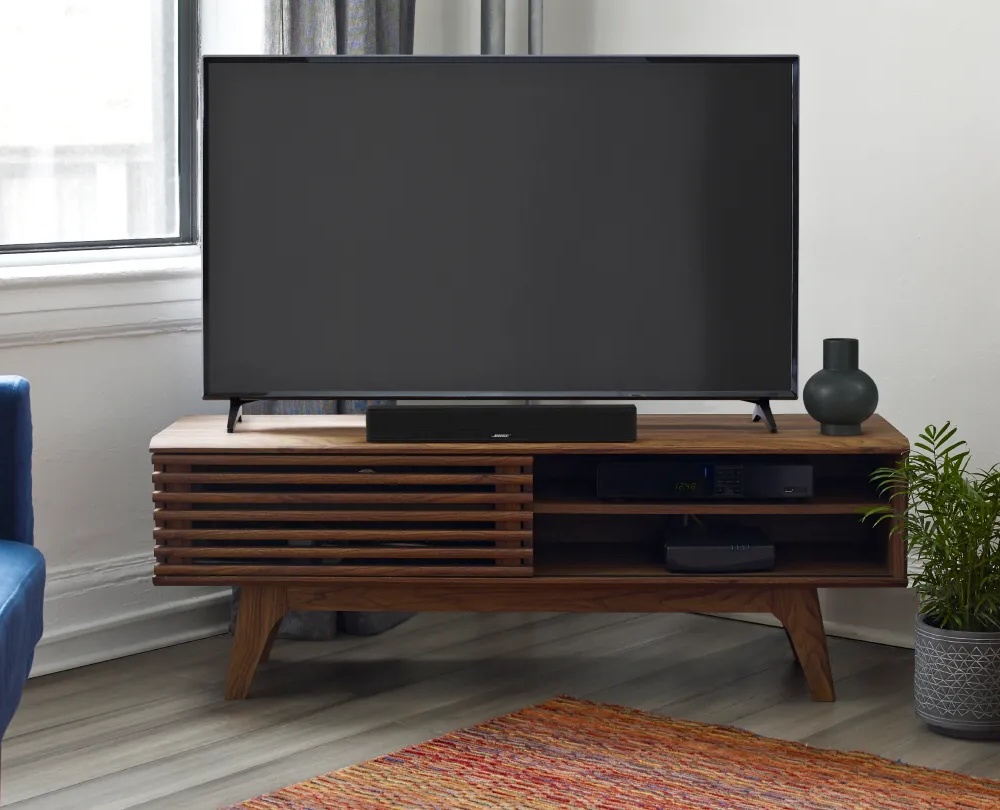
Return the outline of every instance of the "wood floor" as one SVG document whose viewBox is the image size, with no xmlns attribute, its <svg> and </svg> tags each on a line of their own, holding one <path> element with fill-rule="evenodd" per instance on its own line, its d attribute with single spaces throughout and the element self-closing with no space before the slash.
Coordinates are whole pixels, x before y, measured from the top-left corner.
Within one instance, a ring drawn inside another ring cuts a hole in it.
<svg viewBox="0 0 1000 810">
<path fill-rule="evenodd" d="M 366 639 L 347 637 L 324 643 L 278 642 L 246 702 L 227 703 L 221 699 L 229 638 L 220 637 L 32 680 L 3 745 L 2 806 L 27 810 L 98 810 L 120 808 L 208 810 L 381 754 L 561 694 L 629 705 L 683 718 L 741 726 L 755 732 L 840 749 L 860 749 L 907 762 L 1000 778 L 1000 745 L 959 741 L 929 734 L 913 716 L 911 693 L 912 652 L 842 639 L 829 639 L 839 701 L 830 705 L 811 702 L 782 630 L 723 619 L 684 615 L 423 614 L 384 635 Z"/>
</svg>

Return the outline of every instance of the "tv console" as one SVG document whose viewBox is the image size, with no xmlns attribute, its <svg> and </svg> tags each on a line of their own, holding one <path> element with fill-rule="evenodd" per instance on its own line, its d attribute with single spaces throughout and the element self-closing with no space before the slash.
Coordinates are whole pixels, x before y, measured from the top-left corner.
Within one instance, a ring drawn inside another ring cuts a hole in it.
<svg viewBox="0 0 1000 810">
<path fill-rule="evenodd" d="M 780 416 L 781 433 L 762 432 L 739 415 L 640 416 L 636 441 L 612 443 L 379 444 L 366 441 L 364 416 L 250 416 L 234 434 L 225 432 L 225 416 L 184 417 L 152 438 L 155 585 L 240 585 L 242 592 L 225 692 L 228 699 L 246 698 L 259 663 L 266 661 L 281 618 L 289 610 L 658 612 L 771 613 L 783 624 L 814 700 L 833 701 L 834 689 L 817 588 L 906 586 L 904 539 L 890 533 L 892 523 L 864 524 L 859 516 L 878 500 L 869 474 L 908 453 L 908 440 L 878 415 L 867 421 L 861 436 L 829 437 L 806 415 Z M 813 466 L 813 496 L 796 500 L 601 501 L 596 492 L 596 465 L 609 457 L 733 457 Z M 663 539 L 670 527 L 691 518 L 757 527 L 774 547 L 773 570 L 732 574 L 679 574 L 665 570 Z M 897 495 L 897 526 L 904 504 Z"/>
</svg>

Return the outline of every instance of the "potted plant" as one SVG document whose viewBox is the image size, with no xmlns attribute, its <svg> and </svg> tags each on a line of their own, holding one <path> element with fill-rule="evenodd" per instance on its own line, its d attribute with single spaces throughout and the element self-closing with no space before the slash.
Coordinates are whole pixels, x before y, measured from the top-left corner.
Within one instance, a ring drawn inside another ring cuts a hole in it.
<svg viewBox="0 0 1000 810">
<path fill-rule="evenodd" d="M 909 578 L 920 603 L 915 625 L 915 711 L 933 730 L 955 737 L 1000 738 L 1000 467 L 971 471 L 968 444 L 956 437 L 956 429 L 949 422 L 940 427 L 928 426 L 915 443 L 915 450 L 892 468 L 881 468 L 872 475 L 881 496 L 906 495 L 903 519 L 893 531 L 905 533 L 906 546 L 917 570 Z M 876 524 L 895 515 L 891 501 L 869 511 L 864 518 L 874 517 Z"/>
</svg>

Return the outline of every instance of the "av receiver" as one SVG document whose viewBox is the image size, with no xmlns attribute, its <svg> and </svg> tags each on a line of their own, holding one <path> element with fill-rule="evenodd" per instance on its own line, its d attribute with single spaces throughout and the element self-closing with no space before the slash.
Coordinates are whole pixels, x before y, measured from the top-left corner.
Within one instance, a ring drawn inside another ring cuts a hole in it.
<svg viewBox="0 0 1000 810">
<path fill-rule="evenodd" d="M 690 500 L 745 499 L 753 500 L 810 498 L 813 494 L 813 465 L 747 461 L 743 462 L 721 461 L 624 459 L 600 461 L 597 468 L 597 494 L 600 499 L 635 500 Z"/>
</svg>

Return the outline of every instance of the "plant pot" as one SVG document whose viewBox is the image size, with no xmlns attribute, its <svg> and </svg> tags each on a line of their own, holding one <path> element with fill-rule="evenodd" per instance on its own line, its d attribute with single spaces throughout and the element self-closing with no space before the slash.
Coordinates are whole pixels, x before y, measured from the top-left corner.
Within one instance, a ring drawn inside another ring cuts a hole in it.
<svg viewBox="0 0 1000 810">
<path fill-rule="evenodd" d="M 878 402 L 878 389 L 872 378 L 858 367 L 859 343 L 855 338 L 828 338 L 823 341 L 824 367 L 808 380 L 803 389 L 803 403 L 808 413 L 821 424 L 821 431 L 824 435 L 841 436 L 861 435 L 862 431 L 861 424 L 874 413 Z"/>
<path fill-rule="evenodd" d="M 968 632 L 939 629 L 928 624 L 922 614 L 915 621 L 915 664 L 914 689 L 916 714 L 934 731 L 949 736 L 976 739 L 1000 739 L 1000 632 Z"/>
</svg>

